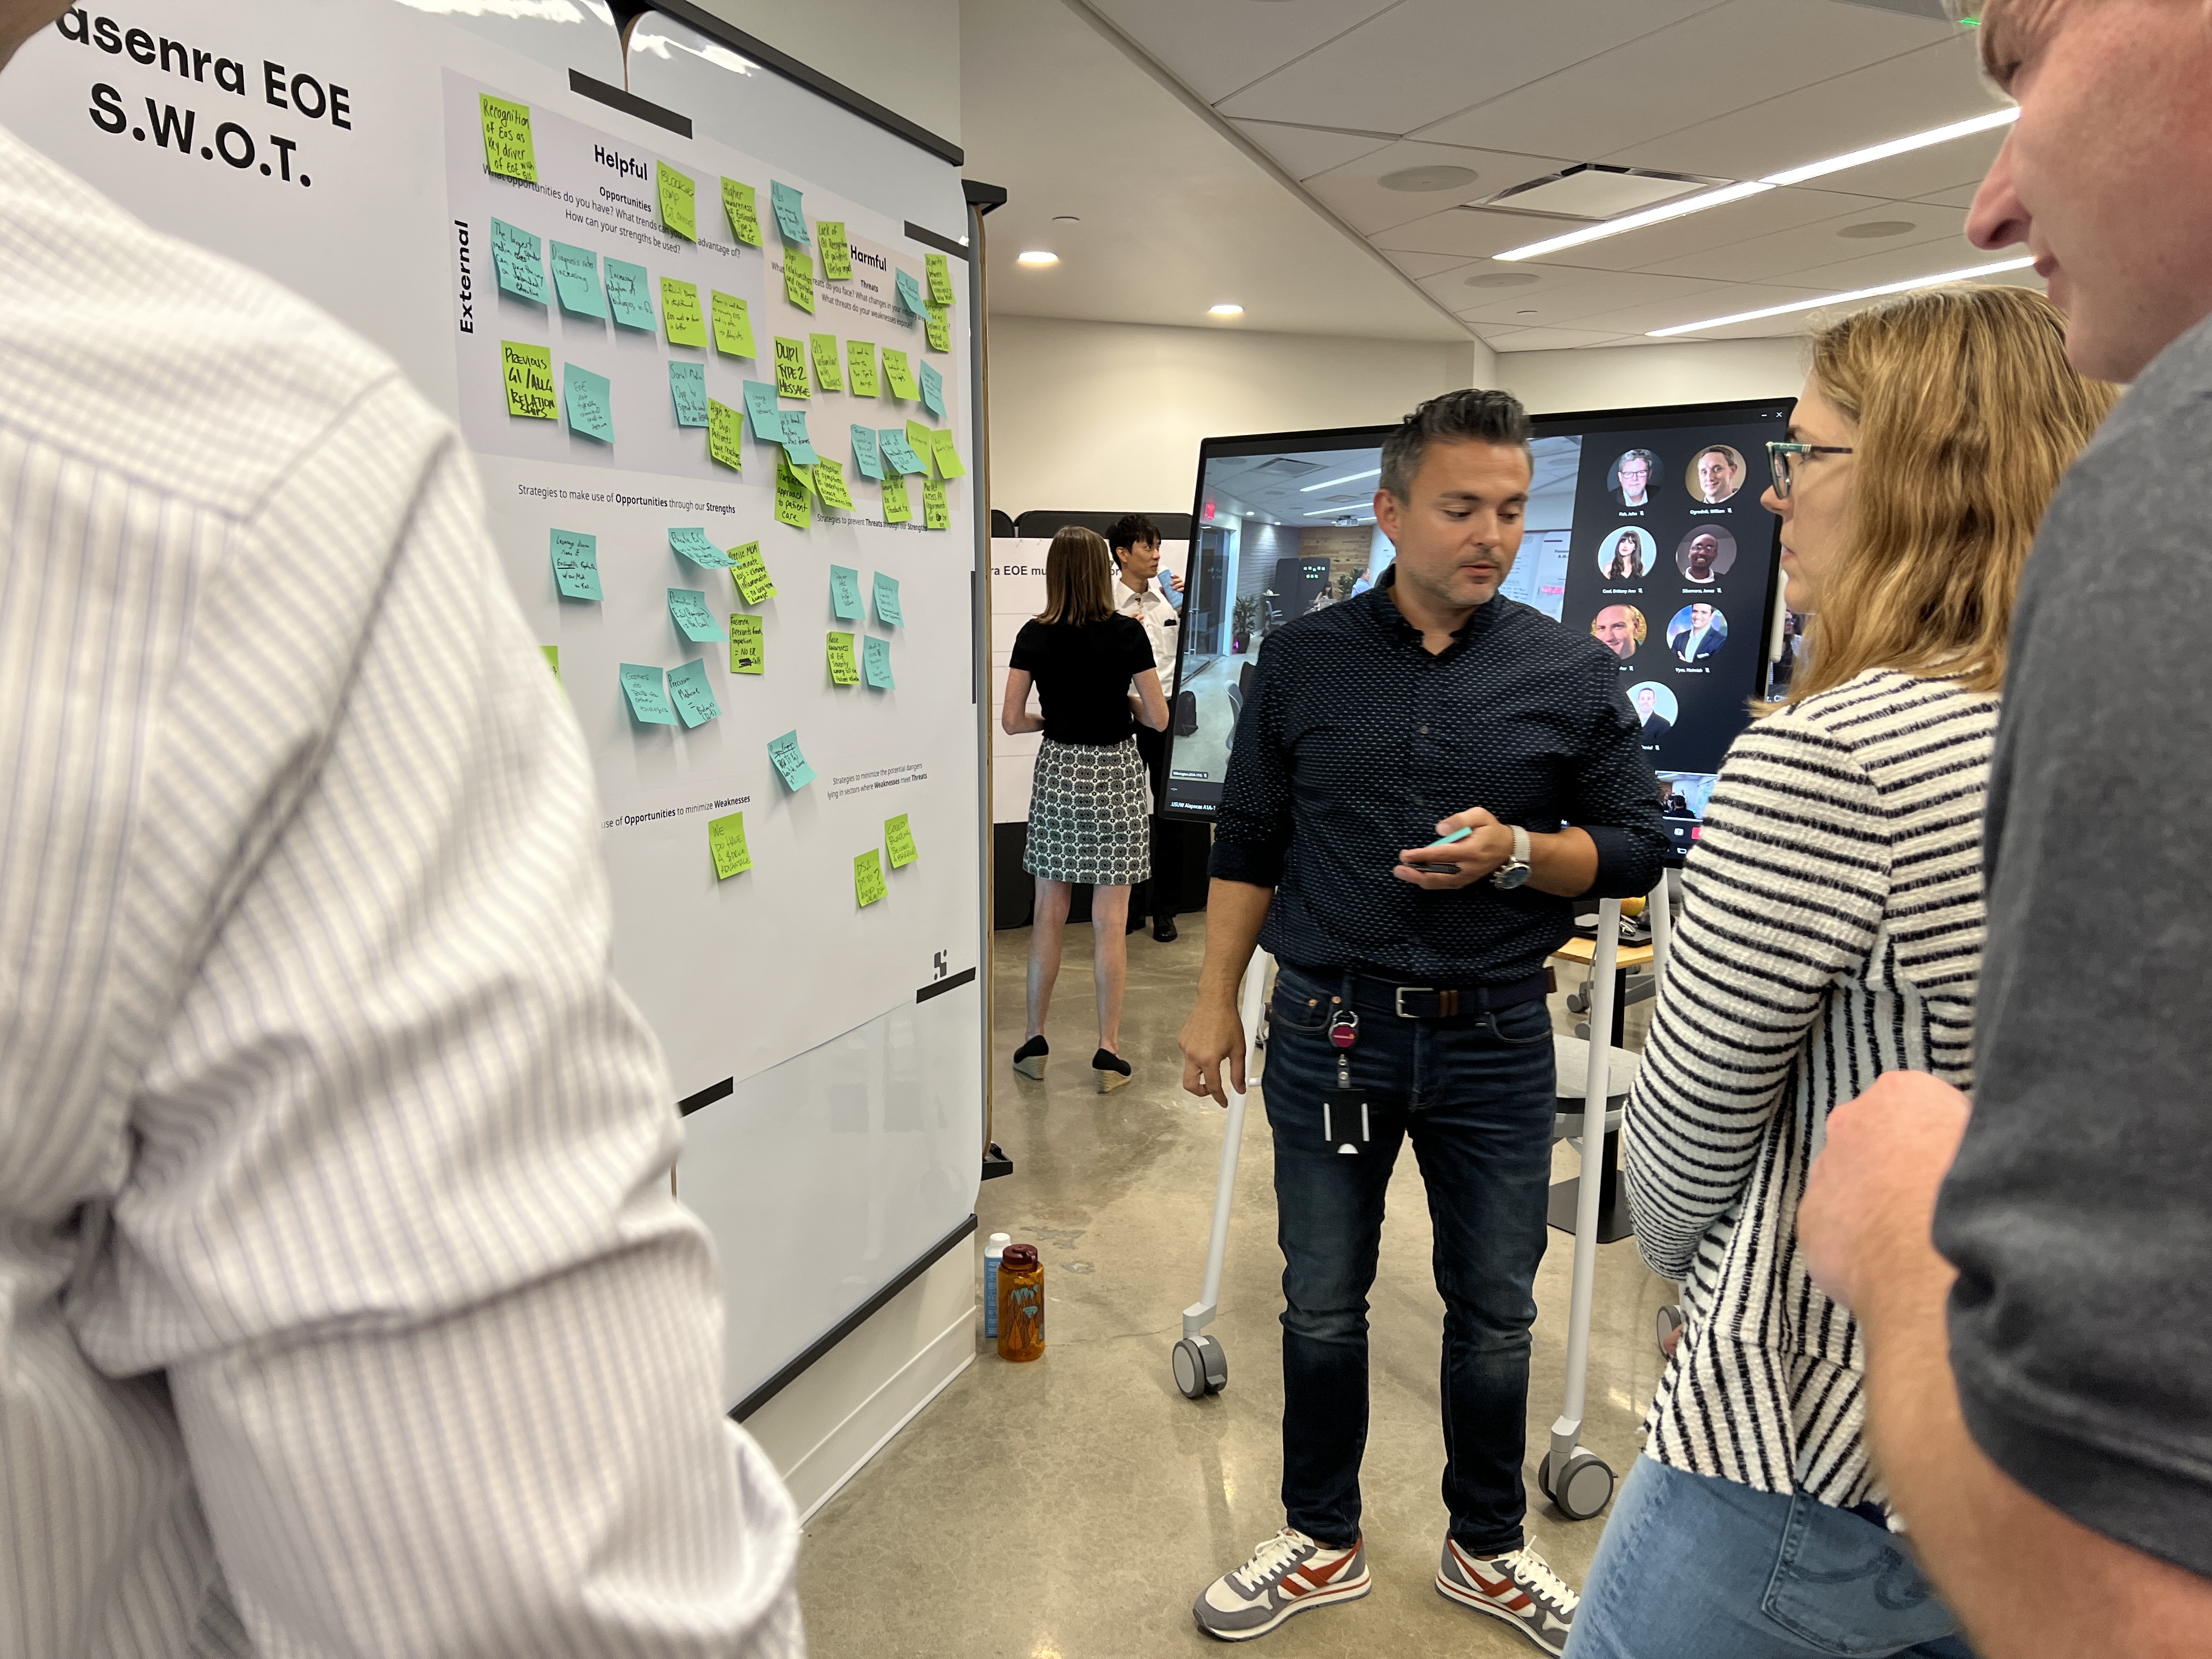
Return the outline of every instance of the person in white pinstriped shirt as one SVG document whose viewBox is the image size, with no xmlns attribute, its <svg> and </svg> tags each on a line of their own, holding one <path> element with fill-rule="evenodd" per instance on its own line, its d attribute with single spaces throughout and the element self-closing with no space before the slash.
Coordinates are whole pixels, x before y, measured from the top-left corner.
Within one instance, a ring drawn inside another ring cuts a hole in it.
<svg viewBox="0 0 2212 1659">
<path fill-rule="evenodd" d="M 459 439 L 380 355 L 272 283 L 148 230 L 7 133 L 0 137 L 0 1659 L 170 1659 L 173 1655 L 789 1656 L 801 1653 L 792 1504 L 760 1451 L 721 1413 L 719 1286 L 704 1229 L 669 1193 L 679 1130 L 657 1044 L 608 975 L 609 908 L 582 738 L 504 583 Z M 0 56 L 58 15 L 58 0 L 0 0 Z"/>
</svg>

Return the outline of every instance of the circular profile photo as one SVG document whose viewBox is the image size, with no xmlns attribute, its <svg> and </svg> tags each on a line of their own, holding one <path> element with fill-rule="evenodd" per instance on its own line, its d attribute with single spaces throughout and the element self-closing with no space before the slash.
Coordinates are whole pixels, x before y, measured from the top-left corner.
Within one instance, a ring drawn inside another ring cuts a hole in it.
<svg viewBox="0 0 2212 1659">
<path fill-rule="evenodd" d="M 1716 443 L 1698 451 L 1690 459 L 1686 473 L 1686 488 L 1692 501 L 1707 505 L 1726 503 L 1741 489 L 1747 475 L 1747 463 L 1741 453 L 1731 446 Z"/>
<path fill-rule="evenodd" d="M 1685 664 L 1693 664 L 1716 653 L 1727 641 L 1728 620 L 1714 605 L 1700 599 L 1681 608 L 1669 622 L 1667 632 L 1668 647 Z"/>
<path fill-rule="evenodd" d="M 1630 605 L 1616 605 L 1601 609 L 1593 618 L 1590 633 L 1618 658 L 1625 661 L 1632 658 L 1648 634 L 1646 620 L 1640 610 Z"/>
<path fill-rule="evenodd" d="M 1637 509 L 1647 506 L 1658 492 L 1659 460 L 1653 451 L 1638 448 L 1626 451 L 1612 464 L 1607 475 L 1607 488 L 1618 506 Z"/>
<path fill-rule="evenodd" d="M 1666 685 L 1656 681 L 1643 681 L 1628 687 L 1628 696 L 1641 726 L 1642 739 L 1646 744 L 1655 743 L 1669 732 L 1679 716 L 1679 702 L 1674 693 Z"/>
<path fill-rule="evenodd" d="M 1698 586 L 1711 585 L 1732 568 L 1737 552 L 1735 539 L 1727 526 L 1713 522 L 1693 526 L 1680 540 L 1673 556 L 1684 581 Z"/>
<path fill-rule="evenodd" d="M 1656 561 L 1656 544 L 1650 533 L 1638 527 L 1626 526 L 1607 532 L 1599 546 L 1598 557 L 1602 577 L 1607 581 L 1635 581 L 1649 574 Z"/>
</svg>

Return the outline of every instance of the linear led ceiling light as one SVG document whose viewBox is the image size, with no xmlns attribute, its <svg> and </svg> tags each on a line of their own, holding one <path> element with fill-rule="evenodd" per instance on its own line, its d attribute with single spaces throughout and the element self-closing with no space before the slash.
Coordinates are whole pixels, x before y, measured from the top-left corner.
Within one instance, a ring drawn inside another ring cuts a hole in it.
<svg viewBox="0 0 2212 1659">
<path fill-rule="evenodd" d="M 1647 337 L 1663 338 L 1826 307 L 1851 303 L 1948 283 L 1969 280 L 2030 267 L 2034 264 L 2033 257 L 2023 257 L 1979 266 L 1944 272 L 1891 283 L 1821 296 L 1648 331 Z"/>
<path fill-rule="evenodd" d="M 1373 469 L 1338 478 L 1301 487 L 1301 493 L 1308 493 L 1340 484 L 1357 482 L 1370 477 L 1378 477 L 1381 470 L 1379 466 Z"/>
<path fill-rule="evenodd" d="M 1735 202 L 1758 194 L 2006 125 L 2018 118 L 2016 106 L 1887 142 L 1642 210 L 1491 256 L 1498 262 L 1513 262 L 1548 254 Z"/>
</svg>

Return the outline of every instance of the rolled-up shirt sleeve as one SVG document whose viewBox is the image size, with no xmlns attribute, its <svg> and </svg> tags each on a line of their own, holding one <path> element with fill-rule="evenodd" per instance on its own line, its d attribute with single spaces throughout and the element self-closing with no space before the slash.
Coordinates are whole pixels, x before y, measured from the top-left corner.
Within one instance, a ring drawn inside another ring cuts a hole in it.
<svg viewBox="0 0 2212 1659">
<path fill-rule="evenodd" d="M 1283 742 L 1279 687 L 1285 684 L 1285 642 L 1278 642 L 1257 666 L 1251 694 L 1237 724 L 1209 866 L 1211 877 L 1272 889 L 1280 884 L 1292 831 L 1291 763 Z"/>
</svg>

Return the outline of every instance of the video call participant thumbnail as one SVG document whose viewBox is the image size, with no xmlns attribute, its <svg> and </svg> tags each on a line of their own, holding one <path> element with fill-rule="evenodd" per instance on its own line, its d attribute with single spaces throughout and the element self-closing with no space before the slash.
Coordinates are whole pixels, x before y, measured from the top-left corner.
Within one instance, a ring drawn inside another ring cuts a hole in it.
<svg viewBox="0 0 2212 1659">
<path fill-rule="evenodd" d="M 1707 602 L 1698 601 L 1682 608 L 1669 623 L 1668 639 L 1669 647 L 1685 664 L 1692 664 L 1717 652 L 1725 642 L 1729 628 L 1725 617 Z"/>
<path fill-rule="evenodd" d="M 1670 689 L 1656 682 L 1645 681 L 1631 688 L 1630 696 L 1640 724 L 1644 744 L 1654 744 L 1668 733 L 1679 714 L 1679 701 Z"/>
<path fill-rule="evenodd" d="M 1649 574 L 1656 560 L 1656 544 L 1649 532 L 1634 526 L 1623 526 L 1617 534 L 1601 544 L 1600 562 L 1602 578 L 1613 581 L 1638 581 Z"/>
<path fill-rule="evenodd" d="M 1743 455 L 1731 446 L 1717 443 L 1700 450 L 1691 459 L 1686 481 L 1692 501 L 1707 505 L 1725 503 L 1740 492 L 1748 471 Z"/>
<path fill-rule="evenodd" d="M 1721 525 L 1701 526 L 1689 532 L 1678 545 L 1674 557 L 1680 573 L 1686 581 L 1698 585 L 1710 585 L 1732 568 L 1736 556 L 1736 544 L 1731 532 Z"/>
<path fill-rule="evenodd" d="M 1608 488 L 1617 505 L 1629 508 L 1640 508 L 1648 505 L 1659 490 L 1654 481 L 1658 467 L 1658 459 L 1653 452 L 1641 448 L 1626 451 L 1613 465 Z"/>
<path fill-rule="evenodd" d="M 1610 651 L 1624 661 L 1632 659 L 1646 636 L 1647 623 L 1642 612 L 1634 606 L 1618 605 L 1603 608 L 1593 617 L 1590 632 Z"/>
</svg>

